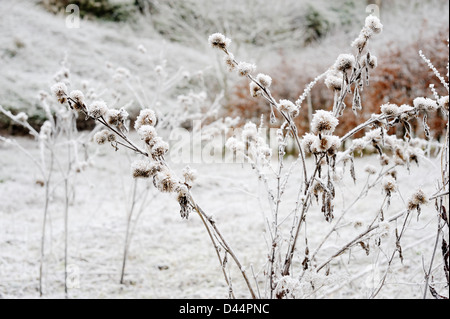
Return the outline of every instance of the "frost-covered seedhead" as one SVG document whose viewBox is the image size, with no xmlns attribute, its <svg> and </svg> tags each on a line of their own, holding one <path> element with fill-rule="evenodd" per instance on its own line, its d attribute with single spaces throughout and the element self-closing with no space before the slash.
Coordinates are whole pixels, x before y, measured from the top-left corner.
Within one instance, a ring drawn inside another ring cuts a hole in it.
<svg viewBox="0 0 450 319">
<path fill-rule="evenodd" d="M 230 72 L 235 70 L 236 69 L 236 65 L 233 54 L 231 52 L 224 57 L 224 60 L 225 64 Z"/>
<path fill-rule="evenodd" d="M 59 102 L 61 103 L 65 103 L 67 99 L 66 98 L 68 89 L 67 88 L 66 84 L 62 82 L 57 82 L 59 83 L 54 84 L 51 88 L 52 93 L 57 97 Z"/>
<path fill-rule="evenodd" d="M 335 130 L 337 126 L 339 123 L 339 121 L 331 112 L 323 110 L 317 110 L 313 117 L 311 125 L 311 129 L 314 134 L 332 134 Z"/>
<path fill-rule="evenodd" d="M 215 33 L 211 35 L 210 35 L 208 39 L 208 41 L 211 46 L 211 47 L 220 49 L 225 50 L 227 50 L 228 46 L 231 44 L 231 40 L 224 35 L 220 33 Z"/>
<path fill-rule="evenodd" d="M 244 143 L 236 138 L 237 137 L 230 137 L 225 144 L 226 147 L 234 152 L 244 152 L 246 147 L 245 148 L 245 143 Z"/>
<path fill-rule="evenodd" d="M 254 82 L 250 82 L 249 87 L 250 91 L 250 95 L 253 97 L 257 97 L 262 95 L 262 91 L 260 86 L 256 83 Z"/>
<path fill-rule="evenodd" d="M 330 157 L 336 154 L 341 144 L 339 137 L 335 136 L 326 135 L 319 137 L 317 136 L 312 143 L 309 148 L 313 154 L 323 153 L 327 153 Z"/>
<path fill-rule="evenodd" d="M 429 98 L 419 97 L 415 99 L 414 99 L 413 103 L 416 108 L 423 111 L 433 112 L 437 110 L 439 107 L 435 100 Z"/>
<path fill-rule="evenodd" d="M 179 183 L 175 176 L 174 177 L 173 173 L 166 169 L 156 173 L 153 178 L 153 182 L 155 187 L 160 191 L 164 193 L 171 193 L 175 192 L 176 188 L 177 187 Z"/>
<path fill-rule="evenodd" d="M 108 142 L 114 142 L 116 138 L 115 135 L 108 130 L 106 129 L 96 133 L 94 136 L 94 140 L 97 144 L 102 145 Z"/>
<path fill-rule="evenodd" d="M 302 145 L 304 150 L 308 153 L 312 153 L 311 146 L 315 143 L 316 139 L 319 139 L 319 137 L 315 135 L 310 133 L 307 133 L 303 136 L 302 141 Z"/>
<path fill-rule="evenodd" d="M 419 189 L 412 195 L 408 201 L 407 205 L 407 209 L 410 211 L 417 210 L 420 212 L 420 210 L 421 206 L 427 204 L 428 202 L 428 200 L 426 194 L 422 191 L 424 190 Z"/>
<path fill-rule="evenodd" d="M 147 144 L 151 144 L 151 143 L 155 138 L 157 135 L 156 129 L 153 126 L 149 125 L 142 125 L 144 126 L 140 126 L 138 130 L 138 134 L 143 141 Z"/>
<path fill-rule="evenodd" d="M 150 109 L 144 109 L 140 111 L 140 113 L 135 122 L 134 128 L 137 130 L 141 127 L 145 125 L 155 126 L 157 123 L 157 119 L 156 115 L 154 111 Z"/>
<path fill-rule="evenodd" d="M 360 58 L 360 64 L 362 67 L 366 67 L 366 66 L 371 69 L 375 69 L 378 65 L 378 61 L 377 57 L 369 53 L 366 53 L 368 54 Z"/>
<path fill-rule="evenodd" d="M 342 73 L 335 70 L 330 70 L 332 71 L 327 72 L 326 79 L 325 77 L 324 83 L 327 87 L 327 88 L 331 89 L 335 91 L 341 91 L 343 82 L 343 75 Z"/>
<path fill-rule="evenodd" d="M 250 63 L 244 62 L 239 62 L 237 66 L 238 74 L 243 77 L 248 75 L 255 71 L 256 69 L 256 65 Z"/>
<path fill-rule="evenodd" d="M 131 165 L 132 174 L 134 178 L 148 178 L 154 175 L 149 161 L 147 160 L 138 160 L 134 162 Z"/>
<path fill-rule="evenodd" d="M 386 103 L 388 104 L 384 104 L 380 107 L 382 113 L 388 116 L 397 116 L 399 113 L 399 109 L 398 105 L 390 103 Z"/>
<path fill-rule="evenodd" d="M 102 100 L 97 100 L 99 101 L 94 101 L 89 107 L 88 112 L 89 110 L 89 115 L 96 119 L 99 118 L 104 117 L 107 115 L 108 111 L 108 107 L 106 103 Z"/>
<path fill-rule="evenodd" d="M 295 118 L 296 113 L 298 112 L 297 107 L 294 103 L 288 100 L 284 99 L 283 99 L 279 101 L 279 107 L 280 111 L 286 112 L 293 115 Z"/>
<path fill-rule="evenodd" d="M 163 156 L 167 153 L 169 149 L 169 145 L 161 139 L 161 140 L 156 141 L 152 147 L 151 148 L 151 154 L 154 159 L 157 159 Z"/>
<path fill-rule="evenodd" d="M 129 115 L 127 111 L 123 108 L 122 108 L 118 110 L 116 109 L 108 109 L 107 113 L 106 114 L 106 119 L 108 123 L 109 124 L 115 126 L 120 130 L 123 131 L 127 131 L 127 126 L 126 128 L 125 123 L 127 120 Z"/>
<path fill-rule="evenodd" d="M 380 34 L 383 30 L 383 25 L 378 17 L 374 16 L 375 15 L 371 15 L 367 17 L 365 21 L 365 27 L 369 29 L 375 33 L 376 34 Z"/>
<path fill-rule="evenodd" d="M 366 165 L 365 169 L 364 170 L 367 174 L 371 175 L 375 175 L 377 173 L 377 169 L 372 165 Z"/>
<path fill-rule="evenodd" d="M 256 81 L 258 81 L 263 87 L 268 88 L 271 86 L 272 82 L 272 78 L 268 75 L 260 73 L 256 77 Z"/>
<path fill-rule="evenodd" d="M 75 103 L 73 104 L 75 109 L 77 109 L 82 106 L 83 106 L 85 99 L 84 94 L 79 90 L 73 90 L 75 91 L 71 91 L 69 95 L 70 97 Z"/>
<path fill-rule="evenodd" d="M 354 55 L 350 54 L 340 54 L 337 59 L 334 65 L 334 68 L 338 71 L 344 72 L 351 69 L 356 64 Z"/>
<path fill-rule="evenodd" d="M 382 183 L 383 191 L 387 194 L 385 195 L 391 196 L 391 194 L 395 192 L 397 188 L 397 184 L 395 179 L 391 176 L 388 176 L 384 178 Z"/>
</svg>

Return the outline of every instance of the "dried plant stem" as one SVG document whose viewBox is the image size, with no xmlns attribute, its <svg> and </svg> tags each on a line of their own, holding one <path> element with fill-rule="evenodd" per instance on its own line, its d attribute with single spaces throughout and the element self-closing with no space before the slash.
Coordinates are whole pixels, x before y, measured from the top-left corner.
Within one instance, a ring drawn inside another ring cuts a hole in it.
<svg viewBox="0 0 450 319">
<path fill-rule="evenodd" d="M 206 229 L 214 248 L 215 248 L 216 254 L 219 260 L 220 265 L 221 263 L 221 268 L 226 282 L 229 288 L 229 292 L 231 297 L 235 299 L 234 291 L 233 291 L 230 278 L 229 277 L 226 272 L 226 262 L 225 257 L 223 260 L 220 254 L 220 248 L 217 244 L 211 232 L 211 230 L 204 216 L 197 209 L 196 211 L 200 218 Z"/>
<path fill-rule="evenodd" d="M 214 232 L 218 237 L 220 239 L 220 243 L 224 248 L 228 254 L 232 257 L 240 271 L 246 283 L 252 298 L 252 299 L 256 299 L 256 295 L 253 289 L 249 279 L 244 268 L 234 252 L 217 227 L 215 221 L 210 217 L 205 214 L 205 213 L 192 199 L 193 203 L 193 207 L 199 215 L 205 218 L 203 220 L 208 222 L 208 225 L 211 226 Z"/>
<path fill-rule="evenodd" d="M 428 290 L 429 290 L 429 281 L 432 270 L 433 265 L 437 249 L 439 242 L 440 236 L 442 229 L 440 223 L 440 219 L 438 216 L 438 226 L 435 243 L 429 267 L 428 272 L 425 272 L 425 283 L 424 290 L 423 299 L 426 299 Z"/>
<path fill-rule="evenodd" d="M 387 268 L 379 284 L 379 286 L 376 290 L 370 297 L 370 299 L 372 299 L 376 297 L 381 290 L 384 285 L 389 270 L 392 263 L 394 259 L 395 255 L 398 251 L 396 248 L 388 261 L 388 263 Z M 400 241 L 406 229 L 406 226 L 409 218 L 412 212 L 408 210 L 401 229 L 400 234 L 397 235 L 397 245 L 400 245 Z"/>
<path fill-rule="evenodd" d="M 272 245 L 269 263 L 270 266 L 269 275 L 270 299 L 273 299 L 273 293 L 275 289 L 274 280 L 274 266 L 276 251 L 278 244 L 278 216 L 282 193 L 281 184 L 281 174 L 283 167 L 284 146 L 280 146 L 278 154 L 279 162 L 278 171 L 276 175 L 277 181 L 277 194 L 273 219 L 273 228 Z M 285 140 L 283 144 L 285 146 Z"/>
<path fill-rule="evenodd" d="M 304 192 L 305 197 L 302 206 L 302 210 L 301 215 L 295 228 L 296 229 L 295 234 L 290 242 L 290 246 L 286 255 L 284 264 L 283 273 L 282 271 L 283 276 L 287 276 L 289 273 L 296 246 L 302 225 L 305 220 L 307 211 L 308 211 L 310 206 L 311 192 L 311 186 L 318 172 L 320 167 L 320 163 L 325 155 L 323 155 L 317 159 L 314 172 L 310 180 L 306 184 Z"/>
<path fill-rule="evenodd" d="M 341 255 L 352 246 L 374 230 L 380 227 L 380 226 L 381 225 L 377 224 L 370 227 L 363 232 L 356 236 L 356 237 L 346 244 L 334 254 L 326 261 L 317 267 L 316 270 L 318 272 L 331 262 L 333 259 Z M 397 214 L 388 219 L 388 223 L 394 221 L 403 216 L 404 216 L 405 212 L 405 211 L 402 212 Z"/>
<path fill-rule="evenodd" d="M 133 184 L 132 197 L 132 201 L 130 209 L 128 213 L 127 220 L 125 239 L 124 243 L 123 256 L 121 273 L 120 284 L 124 284 L 124 279 L 126 263 L 129 248 L 130 244 L 130 230 L 132 218 L 133 213 L 136 202 L 137 184 L 138 180 L 136 179 L 135 179 Z"/>
<path fill-rule="evenodd" d="M 67 166 L 67 170 L 64 176 L 64 190 L 65 194 L 64 211 L 64 281 L 65 293 L 66 299 L 68 296 L 68 269 L 67 271 L 68 263 L 68 238 L 69 228 L 68 230 L 69 223 L 68 218 L 69 220 L 69 179 L 71 174 L 72 166 L 72 151 L 71 147 L 72 131 L 75 124 L 75 117 L 71 118 L 69 127 L 67 131 L 67 142 L 68 140 L 67 149 L 67 159 L 68 161 Z"/>
<path fill-rule="evenodd" d="M 52 176 L 53 171 L 54 157 L 54 153 L 50 151 L 50 160 L 49 167 L 47 175 L 44 180 L 45 186 L 45 197 L 43 217 L 40 253 L 39 277 L 39 291 L 41 298 L 43 295 L 43 267 L 45 255 L 45 238 L 48 213 L 50 197 L 50 184 Z"/>
</svg>

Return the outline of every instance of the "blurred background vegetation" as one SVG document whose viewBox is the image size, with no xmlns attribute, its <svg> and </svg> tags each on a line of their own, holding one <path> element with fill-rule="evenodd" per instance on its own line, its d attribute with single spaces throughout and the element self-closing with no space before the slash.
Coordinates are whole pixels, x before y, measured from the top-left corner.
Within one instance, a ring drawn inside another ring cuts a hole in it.
<svg viewBox="0 0 450 319">
<path fill-rule="evenodd" d="M 247 80 L 230 77 L 206 45 L 208 34 L 221 31 L 233 40 L 233 52 L 240 54 L 243 60 L 248 58 L 257 63 L 259 71 L 271 75 L 274 80 L 272 92 L 274 96 L 295 101 L 303 91 L 307 84 L 331 65 L 338 54 L 351 50 L 350 43 L 357 35 L 367 14 L 366 5 L 373 3 L 378 5 L 385 28 L 384 34 L 371 45 L 374 54 L 378 56 L 379 66 L 372 75 L 371 87 L 363 93 L 363 106 L 367 116 L 379 112 L 379 106 L 384 103 L 410 104 L 416 96 L 430 96 L 429 84 L 434 83 L 439 89 L 440 85 L 416 53 L 422 49 L 442 74 L 447 74 L 448 52 L 448 0 L 405 1 L 385 0 L 340 0 L 332 1 L 282 0 L 276 1 L 258 0 L 236 1 L 208 0 L 35 0 L 37 6 L 53 15 L 65 17 L 68 4 L 76 4 L 80 9 L 81 18 L 107 28 L 113 24 L 135 30 L 139 36 L 143 34 L 171 43 L 177 43 L 213 57 L 211 63 L 215 66 L 205 75 L 208 94 L 213 97 L 224 89 L 225 93 L 222 111 L 224 116 L 241 116 L 243 124 L 248 120 L 259 121 L 260 115 L 268 113 L 267 104 L 262 100 L 249 97 Z M 330 108 L 333 96 L 321 82 L 314 87 L 309 101 L 314 109 Z M 26 44 L 16 37 L 13 43 L 3 51 L 3 60 L 14 59 Z M 362 120 L 348 110 L 340 126 L 341 133 Z M 20 130 L 5 118 L 0 116 L 0 129 L 11 134 L 19 134 Z M 21 103 L 20 95 L 15 98 L 17 102 L 3 105 L 15 112 L 28 108 L 27 103 Z M 33 108 L 30 121 L 37 127 L 46 119 L 38 109 Z M 437 136 L 441 135 L 442 118 L 438 114 L 429 120 Z M 297 120 L 301 132 L 308 130 L 308 119 L 305 115 Z M 183 51 L 171 62 L 174 66 L 184 64 Z"/>
</svg>

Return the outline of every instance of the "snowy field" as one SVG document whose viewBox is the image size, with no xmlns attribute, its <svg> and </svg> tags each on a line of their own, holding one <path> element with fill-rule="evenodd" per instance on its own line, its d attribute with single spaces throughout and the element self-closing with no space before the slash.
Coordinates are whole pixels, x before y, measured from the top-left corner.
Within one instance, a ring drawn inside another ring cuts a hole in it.
<svg viewBox="0 0 450 319">
<path fill-rule="evenodd" d="M 91 165 L 76 177 L 76 189 L 70 204 L 69 219 L 69 260 L 74 278 L 80 286 L 69 291 L 72 298 L 226 298 L 228 289 L 223 280 L 217 258 L 198 216 L 193 215 L 187 220 L 182 220 L 178 213 L 177 203 L 167 195 L 160 195 L 152 188 L 134 233 L 127 266 L 126 285 L 119 285 L 122 260 L 122 251 L 132 181 L 129 168 L 130 160 L 126 153 L 102 147 Z M 1 184 L 0 189 L 2 195 L 0 251 L 1 275 L 0 291 L 3 298 L 38 298 L 39 257 L 44 189 L 37 182 L 39 177 L 33 164 L 14 147 L 2 145 L 0 149 Z M 196 166 L 200 177 L 193 192 L 203 209 L 216 217 L 217 223 L 240 257 L 245 267 L 260 271 L 266 261 L 266 234 L 260 208 L 265 202 L 265 196 L 251 167 L 239 164 L 212 164 Z M 396 259 L 380 298 L 420 298 L 423 293 L 422 255 L 426 262 L 431 258 L 436 232 L 436 216 L 432 203 L 424 208 L 419 220 L 413 217 L 403 240 L 404 264 Z M 385 265 L 384 255 L 395 247 L 394 228 L 399 222 L 388 231 L 386 251 L 378 251 L 372 239 L 373 252 L 368 256 L 358 247 L 336 259 L 331 266 L 331 277 L 318 276 L 317 281 L 325 281 L 324 287 L 315 293 L 305 291 L 305 298 L 367 298 L 371 293 L 374 285 Z M 57 193 L 52 199 L 50 206 L 50 226 L 45 271 L 45 298 L 64 298 L 64 266 L 62 195 Z M 339 230 L 317 258 L 317 264 L 321 263 L 342 245 L 364 230 L 357 226 L 373 219 L 382 201 L 380 188 L 375 188 L 346 215 Z M 399 182 L 400 194 L 393 197 L 391 206 L 386 213 L 386 219 L 400 212 L 404 206 L 400 196 L 407 198 L 418 187 L 429 193 L 434 193 L 437 176 L 429 175 L 439 162 L 423 160 L 421 167 L 412 166 L 410 175 L 405 169 L 398 169 L 403 178 Z M 315 206 L 309 214 L 308 232 L 311 250 L 324 238 L 331 226 Z M 367 174 L 362 170 L 355 172 L 360 181 L 354 186 L 349 173 L 338 186 L 338 200 L 348 202 L 356 198 Z M 239 273 L 233 273 L 234 287 L 239 297 L 249 298 Z M 35 155 L 39 152 L 34 141 L 20 138 L 20 143 Z M 356 159 L 365 164 L 376 164 L 377 158 Z M 295 198 L 295 194 L 287 193 L 286 198 Z M 377 273 L 373 271 L 378 264 L 382 265 Z"/>
<path fill-rule="evenodd" d="M 189 0 L 181 2 L 139 1 L 156 6 L 146 15 L 134 13 L 129 21 L 111 21 L 104 17 L 86 16 L 75 29 L 67 19 L 72 11 L 50 14 L 51 4 L 64 1 L 0 0 L 0 182 L 0 298 L 84 298 L 191 299 L 256 298 L 340 299 L 365 298 L 401 299 L 448 298 L 448 222 L 448 59 L 439 58 L 448 47 L 448 0 L 415 1 L 411 6 L 397 0 L 363 1 L 253 0 L 249 1 Z M 194 148 L 201 142 L 219 152 L 243 152 L 253 163 L 234 163 L 199 160 L 196 156 L 209 154 Z M 181 161 L 176 147 L 194 145 L 192 160 Z M 197 173 L 195 181 L 187 180 L 186 164 Z M 256 129 L 260 122 L 272 128 L 269 135 Z M 419 92 L 410 92 L 417 82 L 425 88 Z M 105 1 L 101 3 L 135 3 L 127 0 Z M 182 218 L 183 209 L 190 211 L 189 219 Z M 280 166 L 278 151 L 285 157 Z M 420 69 L 422 78 L 412 78 Z M 393 93 L 384 94 L 390 85 Z"/>
</svg>

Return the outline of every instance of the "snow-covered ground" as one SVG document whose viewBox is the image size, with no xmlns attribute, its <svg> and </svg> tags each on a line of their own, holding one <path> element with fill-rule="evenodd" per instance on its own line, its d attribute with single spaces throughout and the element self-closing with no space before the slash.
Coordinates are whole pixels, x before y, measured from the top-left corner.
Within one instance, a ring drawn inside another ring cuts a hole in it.
<svg viewBox="0 0 450 319">
<path fill-rule="evenodd" d="M 130 156 L 124 149 L 118 152 L 103 146 L 89 167 L 77 175 L 74 195 L 71 199 L 69 215 L 69 275 L 75 287 L 69 291 L 69 296 L 75 298 L 227 298 L 227 289 L 213 248 L 198 216 L 193 215 L 187 220 L 180 219 L 178 203 L 170 196 L 158 193 L 152 187 L 134 232 L 127 265 L 126 284 L 119 285 L 127 215 L 133 181 L 130 175 Z M 1 196 L 0 217 L 0 298 L 33 298 L 39 296 L 38 288 L 40 245 L 44 197 L 44 188 L 36 182 L 40 179 L 39 173 L 30 160 L 14 147 L 0 143 L 0 192 Z M 247 269 L 253 268 L 256 274 L 263 269 L 267 256 L 265 227 L 261 212 L 266 205 L 266 198 L 251 167 L 239 164 L 190 165 L 198 171 L 199 178 L 193 190 L 198 202 L 207 213 L 215 216 L 218 225 Z M 323 280 L 324 287 L 308 297 L 343 298 L 364 298 L 370 295 L 373 280 L 379 279 L 385 268 L 386 256 L 395 249 L 395 226 L 401 227 L 401 219 L 389 229 L 381 250 L 370 240 L 371 252 L 369 256 L 358 246 L 336 259 L 332 264 L 329 277 L 315 280 Z M 419 221 L 414 215 L 402 240 L 404 259 L 403 265 L 397 256 L 384 288 L 378 296 L 384 298 L 420 298 L 423 292 L 424 282 L 422 259 L 428 264 L 434 245 L 436 230 L 436 213 L 432 203 L 424 208 Z M 56 191 L 51 201 L 44 279 L 45 297 L 64 297 L 64 238 L 63 197 L 60 191 Z M 317 265 L 326 260 L 342 245 L 364 230 L 358 227 L 359 222 L 366 224 L 373 219 L 382 203 L 381 189 L 377 188 L 370 191 L 367 197 L 354 206 L 341 223 L 342 227 L 327 242 L 317 257 Z M 419 187 L 429 194 L 434 193 L 437 176 L 432 175 L 438 162 L 423 160 L 420 167 L 412 166 L 410 175 L 405 168 L 399 168 L 399 193 L 393 196 L 391 206 L 385 213 L 386 219 L 404 209 L 402 198 L 407 198 Z M 356 159 L 358 183 L 354 186 L 348 172 L 338 188 L 336 206 L 351 202 L 356 196 L 367 175 L 363 170 L 367 162 L 376 165 L 377 158 Z M 310 250 L 314 251 L 331 227 L 324 219 L 319 207 L 315 206 L 308 216 L 307 230 Z M 238 297 L 249 297 L 242 279 L 231 265 L 233 285 Z M 40 153 L 34 140 L 22 138 L 18 141 L 35 156 Z M 296 191 L 294 187 L 287 190 L 284 214 L 289 211 Z M 145 181 L 138 185 L 138 195 L 145 189 Z M 441 280 L 437 269 L 434 280 L 438 284 Z M 435 264 L 438 270 L 442 261 L 437 256 Z M 180 170 L 183 166 L 174 164 L 174 170 Z M 304 248 L 301 243 L 298 260 Z M 99 147 L 90 145 L 90 152 Z M 336 218 L 342 211 L 336 210 Z"/>
</svg>

